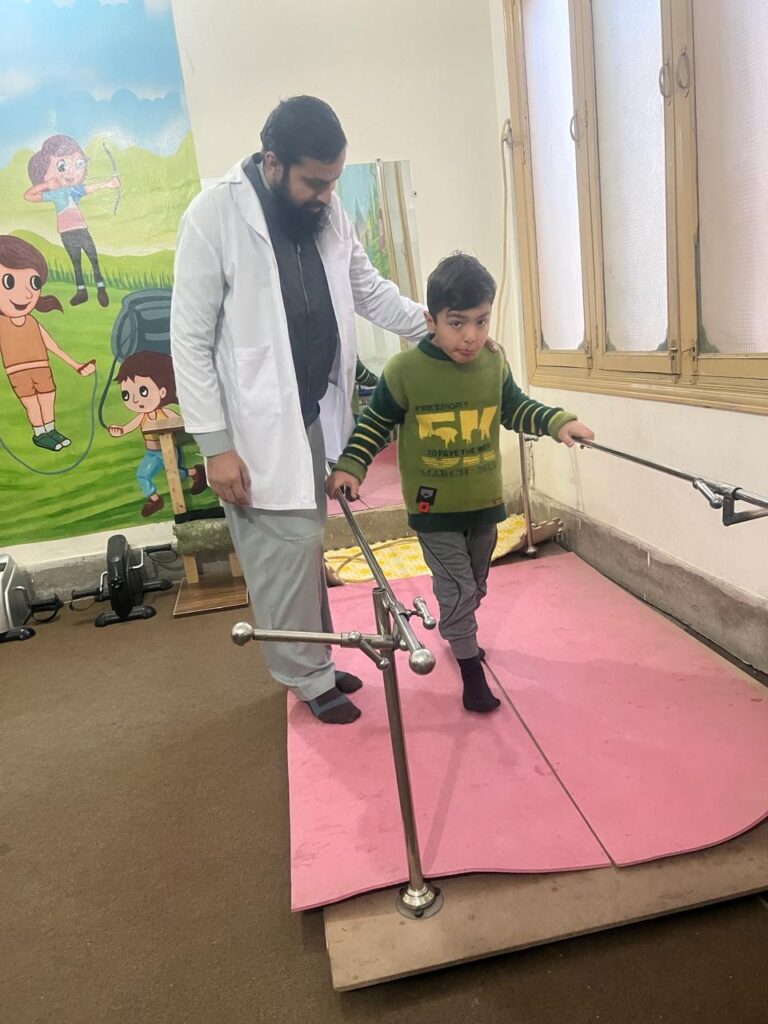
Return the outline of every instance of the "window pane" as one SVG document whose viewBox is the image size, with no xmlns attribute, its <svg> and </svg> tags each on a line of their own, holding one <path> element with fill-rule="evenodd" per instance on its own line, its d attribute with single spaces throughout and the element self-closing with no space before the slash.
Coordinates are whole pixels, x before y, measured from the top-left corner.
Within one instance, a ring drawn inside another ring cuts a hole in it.
<svg viewBox="0 0 768 1024">
<path fill-rule="evenodd" d="M 598 146 L 599 152 L 607 342 L 607 349 L 646 353 L 666 346 L 668 325 L 666 227 L 664 103 L 657 81 L 663 58 L 660 0 L 592 0 L 596 78 Z"/>
<path fill-rule="evenodd" d="M 402 348 L 399 337 L 356 316 L 357 336 L 357 353 L 359 359 L 367 369 L 379 376 L 389 359 L 400 352 Z"/>
<path fill-rule="evenodd" d="M 391 267 L 390 279 L 397 284 L 403 294 L 416 299 L 419 273 L 417 268 L 418 256 L 415 216 L 415 193 L 413 189 L 409 161 L 388 161 L 379 164 L 383 194 L 385 198 L 391 236 Z"/>
<path fill-rule="evenodd" d="M 572 82 L 568 6 L 567 0 L 524 0 L 523 9 L 527 86 L 542 335 L 544 344 L 549 349 L 576 350 L 584 339 L 584 320 L 575 151 L 569 128 L 574 109 Z"/>
<path fill-rule="evenodd" d="M 694 11 L 700 234 L 700 295 L 701 309 L 700 342 L 702 353 L 768 353 L 768 187 L 768 4 L 757 0 L 694 0 Z"/>
</svg>

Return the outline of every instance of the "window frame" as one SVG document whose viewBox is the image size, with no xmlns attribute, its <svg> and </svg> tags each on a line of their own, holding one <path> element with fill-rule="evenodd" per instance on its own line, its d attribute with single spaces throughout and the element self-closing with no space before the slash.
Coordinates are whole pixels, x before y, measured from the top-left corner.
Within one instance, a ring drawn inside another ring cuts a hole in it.
<svg viewBox="0 0 768 1024">
<path fill-rule="evenodd" d="M 582 260 L 582 286 L 584 306 L 584 338 L 582 347 L 570 350 L 552 350 L 542 347 L 542 338 L 533 180 L 531 160 L 524 36 L 522 22 L 522 5 L 513 0 L 506 14 L 517 18 L 517 25 L 508 37 L 515 49 L 515 60 L 509 62 L 510 73 L 509 77 L 511 104 L 512 147 L 514 170 L 513 176 L 522 289 L 523 314 L 526 336 L 531 338 L 538 355 L 538 364 L 545 369 L 567 368 L 578 371 L 586 371 L 591 361 L 592 346 L 589 285 L 584 271 L 586 250 L 590 243 L 584 232 L 589 229 L 589 220 L 581 183 L 586 172 L 584 156 L 577 141 L 577 189 L 579 196 L 579 219 Z M 574 65 L 573 54 L 576 46 L 574 18 L 569 18 L 571 36 L 572 72 L 574 79 L 579 72 Z M 570 9 L 577 0 L 568 0 Z"/>
<path fill-rule="evenodd" d="M 529 381 L 534 385 L 768 414 L 768 354 L 722 355 L 700 351 L 697 273 L 698 218 L 693 0 L 661 0 L 662 54 L 666 86 L 672 93 L 664 101 L 666 157 L 668 322 L 669 348 L 664 352 L 609 352 L 606 340 L 596 86 L 591 0 L 568 0 L 573 79 L 575 138 L 584 295 L 585 342 L 580 351 L 551 351 L 542 348 L 526 78 L 523 0 L 504 0 L 507 49 L 515 218 L 521 280 L 522 314 Z"/>
</svg>

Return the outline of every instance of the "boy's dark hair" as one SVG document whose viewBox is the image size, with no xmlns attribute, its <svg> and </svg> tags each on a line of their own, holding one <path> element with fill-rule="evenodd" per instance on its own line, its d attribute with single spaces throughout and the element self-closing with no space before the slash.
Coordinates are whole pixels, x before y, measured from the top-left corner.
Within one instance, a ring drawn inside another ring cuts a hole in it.
<svg viewBox="0 0 768 1024">
<path fill-rule="evenodd" d="M 158 388 L 165 388 L 166 394 L 162 401 L 161 407 L 178 402 L 173 364 L 171 356 L 164 353 L 149 351 L 139 351 L 126 358 L 122 364 L 116 378 L 118 385 L 128 380 L 135 381 L 138 376 L 152 379 Z"/>
<path fill-rule="evenodd" d="M 458 252 L 443 259 L 428 278 L 426 301 L 431 316 L 436 319 L 439 312 L 446 309 L 459 311 L 474 308 L 486 302 L 493 303 L 496 292 L 496 284 L 491 274 L 475 257 Z"/>
<path fill-rule="evenodd" d="M 324 163 L 333 163 L 340 155 L 348 143 L 336 114 L 326 102 L 311 96 L 297 96 L 281 102 L 270 114 L 261 132 L 262 153 L 273 152 L 282 165 L 287 169 L 307 158 L 318 160 Z"/>
</svg>

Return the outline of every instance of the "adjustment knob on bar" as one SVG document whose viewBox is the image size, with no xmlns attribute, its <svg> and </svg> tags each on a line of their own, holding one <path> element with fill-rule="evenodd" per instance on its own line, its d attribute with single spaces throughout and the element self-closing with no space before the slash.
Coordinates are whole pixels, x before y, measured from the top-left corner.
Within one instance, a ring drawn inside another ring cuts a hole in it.
<svg viewBox="0 0 768 1024">
<path fill-rule="evenodd" d="M 436 621 L 430 613 L 425 599 L 421 597 L 416 597 L 413 601 L 413 606 L 417 615 L 422 619 L 425 628 L 429 630 L 434 629 L 436 625 Z"/>
<path fill-rule="evenodd" d="M 422 647 L 411 653 L 409 660 L 409 665 L 412 671 L 417 674 L 424 675 L 429 674 L 433 669 L 435 665 L 435 655 L 428 649 Z"/>
<path fill-rule="evenodd" d="M 702 479 L 697 479 L 693 481 L 693 487 L 705 497 L 713 509 L 722 509 L 724 502 L 723 496 L 719 495 Z"/>
<path fill-rule="evenodd" d="M 248 622 L 239 622 L 232 627 L 231 636 L 234 643 L 239 646 L 243 646 L 253 639 L 254 633 L 253 627 Z"/>
</svg>

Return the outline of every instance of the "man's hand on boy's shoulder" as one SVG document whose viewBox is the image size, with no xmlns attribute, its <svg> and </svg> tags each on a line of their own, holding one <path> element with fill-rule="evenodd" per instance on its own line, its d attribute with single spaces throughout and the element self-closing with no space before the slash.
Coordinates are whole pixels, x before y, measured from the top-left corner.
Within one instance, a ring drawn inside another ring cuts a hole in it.
<svg viewBox="0 0 768 1024">
<path fill-rule="evenodd" d="M 593 440 L 595 436 L 594 432 L 584 424 L 578 420 L 572 420 L 565 424 L 558 433 L 557 439 L 568 447 L 572 447 L 582 439 L 587 440 Z"/>
<path fill-rule="evenodd" d="M 326 493 L 330 498 L 335 499 L 338 491 L 342 491 L 344 497 L 353 500 L 358 500 L 359 494 L 360 482 L 356 477 L 349 473 L 338 470 L 334 470 L 328 477 L 325 484 Z"/>
</svg>

